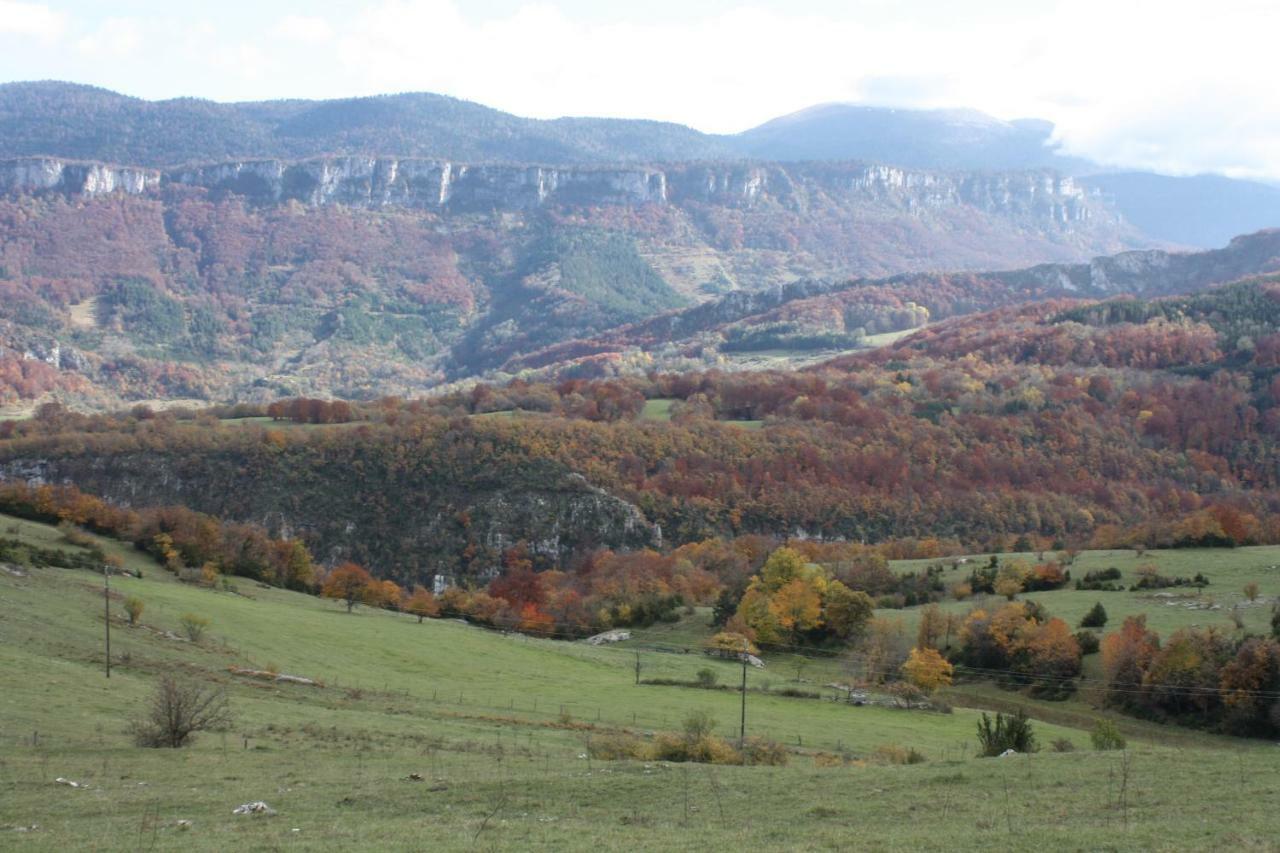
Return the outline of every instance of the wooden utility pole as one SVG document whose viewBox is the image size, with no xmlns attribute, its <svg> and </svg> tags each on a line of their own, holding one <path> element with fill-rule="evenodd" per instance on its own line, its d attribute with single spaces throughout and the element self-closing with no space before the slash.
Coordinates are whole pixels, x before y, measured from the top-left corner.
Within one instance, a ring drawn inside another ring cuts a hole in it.
<svg viewBox="0 0 1280 853">
<path fill-rule="evenodd" d="M 641 667 L 640 654 L 638 650 L 636 650 L 635 655 L 636 658 L 635 663 L 635 684 L 638 685 L 640 684 Z"/>
<path fill-rule="evenodd" d="M 744 637 L 744 648 L 741 656 L 742 662 L 741 707 L 740 728 L 740 749 L 745 745 L 745 727 L 746 705 L 747 680 L 748 650 L 747 640 Z"/>
<path fill-rule="evenodd" d="M 110 647 L 110 596 L 109 582 L 110 566 L 103 563 L 104 585 L 104 604 L 105 626 L 105 675 L 108 680 L 110 677 L 111 666 Z"/>
</svg>

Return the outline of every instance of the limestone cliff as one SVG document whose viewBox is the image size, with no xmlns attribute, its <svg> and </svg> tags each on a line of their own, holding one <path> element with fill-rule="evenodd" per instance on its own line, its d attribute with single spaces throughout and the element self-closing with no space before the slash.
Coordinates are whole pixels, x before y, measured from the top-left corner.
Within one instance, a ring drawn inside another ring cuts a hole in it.
<svg viewBox="0 0 1280 853">
<path fill-rule="evenodd" d="M 39 158 L 0 161 L 0 193 L 56 192 L 74 196 L 95 196 L 117 191 L 138 195 L 166 185 L 187 185 L 239 194 L 260 205 L 294 201 L 310 205 L 338 204 L 367 208 L 395 207 L 453 212 L 515 211 L 562 205 L 598 206 L 710 204 L 737 208 L 771 204 L 785 210 L 806 211 L 816 204 L 867 205 L 913 214 L 949 208 L 970 208 L 992 215 L 1024 220 L 1044 229 L 1064 230 L 1095 217 L 1116 218 L 1100 200 L 1085 193 L 1072 179 L 1047 171 L 991 172 L 931 172 L 856 163 L 747 164 L 715 163 L 652 167 L 552 166 L 509 164 L 467 164 L 440 160 L 342 156 L 292 162 L 273 159 L 236 161 L 179 168 L 163 171 Z"/>
</svg>

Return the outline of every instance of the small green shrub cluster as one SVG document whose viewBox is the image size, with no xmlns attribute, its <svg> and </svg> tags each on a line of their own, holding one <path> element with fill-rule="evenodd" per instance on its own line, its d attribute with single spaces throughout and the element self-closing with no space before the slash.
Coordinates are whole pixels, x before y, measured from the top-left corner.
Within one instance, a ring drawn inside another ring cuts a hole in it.
<svg viewBox="0 0 1280 853">
<path fill-rule="evenodd" d="M 1124 591 L 1123 585 L 1117 582 L 1121 580 L 1122 574 L 1119 569 L 1112 567 L 1107 569 L 1087 573 L 1083 579 L 1077 579 L 1075 583 L 1076 590 L 1115 591 Z"/>
<path fill-rule="evenodd" d="M 1092 631 L 1086 630 L 1082 630 L 1075 633 L 1074 636 L 1079 646 L 1082 655 L 1087 655 L 1097 653 L 1100 648 L 1100 640 L 1097 634 Z"/>
<path fill-rule="evenodd" d="M 1095 750 L 1104 751 L 1124 749 L 1127 745 L 1127 740 L 1120 732 L 1114 723 L 1108 720 L 1097 720 L 1091 734 L 1091 740 Z"/>
<path fill-rule="evenodd" d="M 1029 720 L 1023 711 L 1019 710 L 1016 714 L 1007 717 L 1000 713 L 996 714 L 994 721 L 984 712 L 976 727 L 980 744 L 980 755 L 987 757 L 998 756 L 1009 750 L 1021 753 L 1036 752 L 1039 748 Z"/>
<path fill-rule="evenodd" d="M 1101 602 L 1097 602 L 1083 618 L 1080 623 L 1080 627 L 1085 628 L 1100 628 L 1105 626 L 1108 620 L 1108 616 L 1104 607 Z"/>
</svg>

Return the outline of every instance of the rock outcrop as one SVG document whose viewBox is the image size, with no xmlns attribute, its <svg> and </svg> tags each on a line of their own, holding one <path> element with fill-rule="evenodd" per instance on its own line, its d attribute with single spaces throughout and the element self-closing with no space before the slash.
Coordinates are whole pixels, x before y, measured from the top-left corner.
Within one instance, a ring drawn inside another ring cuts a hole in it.
<svg viewBox="0 0 1280 853">
<path fill-rule="evenodd" d="M 0 193 L 25 193 L 54 192 L 77 196 L 91 197 L 118 192 L 135 195 L 157 188 L 161 182 L 161 173 L 157 170 L 132 167 L 111 166 L 98 163 L 68 161 L 52 158 L 26 158 L 14 160 L 0 161 Z"/>
<path fill-rule="evenodd" d="M 466 164 L 439 160 L 341 156 L 291 162 L 274 159 L 237 161 L 185 167 L 164 171 L 38 158 L 0 161 L 0 193 L 61 193 L 74 196 L 95 196 L 117 191 L 138 195 L 166 185 L 186 185 L 239 194 L 259 205 L 295 201 L 310 205 L 338 204 L 367 208 L 395 207 L 453 212 L 516 211 L 558 205 L 598 206 L 694 203 L 736 207 L 771 204 L 800 212 L 824 201 L 868 204 L 913 213 L 952 207 L 971 207 L 988 214 L 1026 219 L 1045 227 L 1064 229 L 1097 215 L 1111 216 L 1099 199 L 1088 196 L 1072 179 L 1047 171 L 991 172 L 931 172 L 856 163 L 753 164 L 731 163 L 684 164 L 662 167 L 551 166 L 510 164 Z"/>
</svg>

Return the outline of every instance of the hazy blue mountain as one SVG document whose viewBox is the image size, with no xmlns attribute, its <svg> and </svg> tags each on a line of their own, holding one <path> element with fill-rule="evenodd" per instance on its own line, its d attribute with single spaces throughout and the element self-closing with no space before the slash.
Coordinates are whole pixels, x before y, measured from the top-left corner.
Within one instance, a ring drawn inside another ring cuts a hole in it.
<svg viewBox="0 0 1280 853">
<path fill-rule="evenodd" d="M 915 110 L 834 103 L 819 105 L 772 120 L 728 139 L 733 146 L 749 157 L 782 161 L 858 159 L 916 168 L 943 169 L 989 169 L 996 170 L 1050 167 L 1073 173 L 1086 165 L 1084 161 L 1060 155 L 1050 140 L 1053 124 L 1035 119 L 1006 122 L 974 110 Z"/>
<path fill-rule="evenodd" d="M 1272 185 L 1209 175 L 1174 177 L 1138 172 L 1092 175 L 1081 180 L 1085 185 L 1098 188 L 1111 198 L 1124 217 L 1144 232 L 1177 243 L 1209 247 L 1224 246 L 1236 235 L 1280 225 L 1280 188 Z"/>
</svg>

